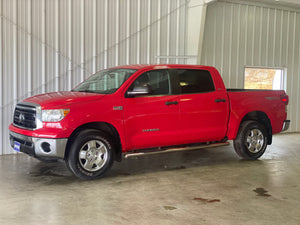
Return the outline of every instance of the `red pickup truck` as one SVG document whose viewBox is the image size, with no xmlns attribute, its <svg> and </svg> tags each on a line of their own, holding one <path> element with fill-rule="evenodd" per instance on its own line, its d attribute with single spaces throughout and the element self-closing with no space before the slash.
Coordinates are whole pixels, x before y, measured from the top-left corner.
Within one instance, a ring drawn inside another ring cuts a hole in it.
<svg viewBox="0 0 300 225">
<path fill-rule="evenodd" d="M 286 119 L 287 115 L 286 110 L 289 99 L 284 91 L 260 90 L 242 90 L 226 89 L 219 73 L 215 68 L 206 66 L 186 65 L 132 65 L 111 68 L 98 72 L 69 92 L 58 92 L 39 95 L 28 98 L 16 105 L 13 117 L 13 123 L 9 126 L 11 146 L 17 151 L 23 152 L 40 159 L 65 159 L 68 168 L 77 176 L 84 179 L 93 179 L 102 176 L 111 166 L 114 160 L 121 161 L 122 157 L 128 157 L 134 155 L 159 153 L 169 151 L 185 149 L 189 147 L 196 148 L 217 146 L 228 144 L 227 140 L 233 140 L 234 148 L 238 155 L 247 159 L 256 159 L 263 155 L 267 146 L 272 143 L 272 135 L 288 129 L 290 121 Z"/>
</svg>

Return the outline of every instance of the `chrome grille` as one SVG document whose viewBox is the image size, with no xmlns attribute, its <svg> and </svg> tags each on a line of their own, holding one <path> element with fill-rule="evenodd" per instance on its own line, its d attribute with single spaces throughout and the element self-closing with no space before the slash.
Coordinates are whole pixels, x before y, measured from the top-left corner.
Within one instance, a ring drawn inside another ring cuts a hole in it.
<svg viewBox="0 0 300 225">
<path fill-rule="evenodd" d="M 18 103 L 15 109 L 15 110 L 13 118 L 13 122 L 15 126 L 27 129 L 36 129 L 37 127 L 37 121 L 36 117 L 37 111 L 36 106 L 35 106 L 28 104 Z"/>
</svg>

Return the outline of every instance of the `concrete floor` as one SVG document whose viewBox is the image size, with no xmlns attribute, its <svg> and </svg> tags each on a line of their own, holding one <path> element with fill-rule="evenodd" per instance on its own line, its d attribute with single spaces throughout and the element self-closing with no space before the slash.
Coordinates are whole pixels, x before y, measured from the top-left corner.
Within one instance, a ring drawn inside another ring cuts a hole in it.
<svg viewBox="0 0 300 225">
<path fill-rule="evenodd" d="M 128 159 L 124 159 L 122 163 L 115 163 L 110 172 L 104 178 L 93 181 L 82 181 L 72 176 L 62 162 L 47 164 L 28 157 L 24 154 L 0 156 L 0 224 L 114 224 L 173 224 L 226 224 L 235 225 L 246 224 L 295 225 L 300 223 L 300 134 L 275 135 L 273 142 L 261 160 L 253 161 L 240 160 L 234 152 L 232 145 L 218 148 L 138 157 Z"/>
</svg>

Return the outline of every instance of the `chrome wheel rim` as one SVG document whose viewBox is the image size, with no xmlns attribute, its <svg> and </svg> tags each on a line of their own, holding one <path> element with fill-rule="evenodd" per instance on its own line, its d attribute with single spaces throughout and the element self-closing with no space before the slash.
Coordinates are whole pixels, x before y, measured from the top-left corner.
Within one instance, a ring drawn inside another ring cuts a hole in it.
<svg viewBox="0 0 300 225">
<path fill-rule="evenodd" d="M 256 153 L 260 152 L 263 148 L 264 144 L 264 136 L 262 132 L 258 129 L 252 129 L 247 133 L 246 140 L 246 145 L 248 149 L 251 153 Z"/>
<path fill-rule="evenodd" d="M 90 140 L 83 145 L 79 152 L 79 160 L 81 167 L 90 172 L 94 172 L 99 170 L 104 166 L 108 159 L 108 150 L 105 144 L 102 142 L 98 140 Z"/>
</svg>

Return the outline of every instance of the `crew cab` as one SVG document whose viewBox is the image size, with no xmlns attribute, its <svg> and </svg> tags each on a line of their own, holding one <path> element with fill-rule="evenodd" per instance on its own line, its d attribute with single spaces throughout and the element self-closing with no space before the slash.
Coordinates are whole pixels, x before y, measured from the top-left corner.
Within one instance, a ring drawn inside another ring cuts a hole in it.
<svg viewBox="0 0 300 225">
<path fill-rule="evenodd" d="M 111 68 L 100 71 L 93 75 L 70 91 L 43 94 L 31 97 L 24 100 L 16 105 L 13 117 L 13 123 L 9 126 L 11 146 L 17 151 L 25 153 L 42 160 L 53 159 L 64 159 L 68 167 L 77 177 L 85 179 L 92 179 L 100 177 L 109 169 L 115 160 L 120 161 L 125 157 L 147 154 L 151 154 L 193 148 L 212 147 L 229 144 L 226 140 L 233 140 L 233 145 L 236 152 L 240 157 L 248 159 L 256 159 L 262 156 L 266 149 L 272 142 L 272 135 L 288 129 L 290 121 L 286 120 L 287 114 L 286 109 L 289 99 L 285 91 L 261 90 L 226 89 L 220 74 L 214 67 L 195 65 L 130 65 Z"/>
</svg>

